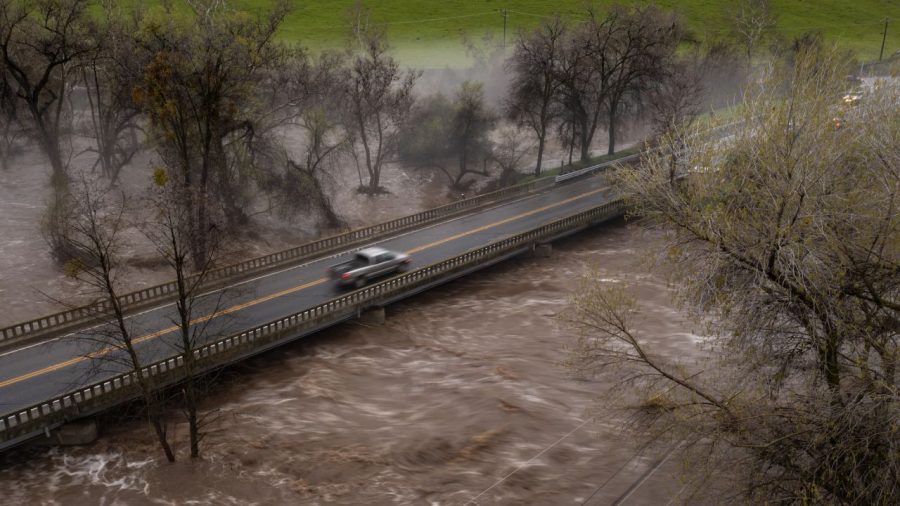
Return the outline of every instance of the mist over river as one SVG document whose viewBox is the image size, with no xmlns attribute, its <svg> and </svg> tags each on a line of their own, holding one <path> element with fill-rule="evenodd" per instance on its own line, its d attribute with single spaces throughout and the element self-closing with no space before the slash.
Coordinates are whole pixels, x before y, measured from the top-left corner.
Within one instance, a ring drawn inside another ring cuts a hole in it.
<svg viewBox="0 0 900 506">
<path fill-rule="evenodd" d="M 178 413 L 171 413 L 180 462 L 167 465 L 143 422 L 105 423 L 101 439 L 90 446 L 59 449 L 34 449 L 5 456 L 0 471 L 0 496 L 5 504 L 199 505 L 292 504 L 430 504 L 434 505 L 491 504 L 611 504 L 655 463 L 659 454 L 637 455 L 614 421 L 590 419 L 602 383 L 575 379 L 561 363 L 574 336 L 554 317 L 564 310 L 581 277 L 593 268 L 608 282 L 626 282 L 633 288 L 643 307 L 639 328 L 657 353 L 682 356 L 693 353 L 695 337 L 670 302 L 665 280 L 644 270 L 641 259 L 661 241 L 659 237 L 616 221 L 554 244 L 550 258 L 526 255 L 387 308 L 387 324 L 376 327 L 351 322 L 258 357 L 220 374 L 204 408 L 218 411 L 203 443 L 203 460 L 191 463 L 186 455 L 186 435 Z M 676 499 L 681 485 L 671 475 L 676 466 L 668 462 L 628 496 L 624 504 L 665 504 Z"/>
</svg>

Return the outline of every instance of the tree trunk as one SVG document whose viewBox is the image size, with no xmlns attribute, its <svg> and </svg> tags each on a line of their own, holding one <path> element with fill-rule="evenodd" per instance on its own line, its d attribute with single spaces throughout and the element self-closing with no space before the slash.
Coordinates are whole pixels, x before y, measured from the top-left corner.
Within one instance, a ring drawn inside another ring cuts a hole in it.
<svg viewBox="0 0 900 506">
<path fill-rule="evenodd" d="M 329 228 L 336 228 L 344 226 L 344 222 L 338 216 L 331 201 L 326 194 L 314 172 L 309 174 L 316 192 L 320 207 Z"/>
<path fill-rule="evenodd" d="M 539 137 L 538 152 L 537 157 L 537 161 L 534 173 L 535 177 L 539 177 L 541 173 L 542 159 L 545 146 L 545 139 L 547 133 L 543 132 Z"/>
<path fill-rule="evenodd" d="M 156 409 L 148 406 L 148 410 L 155 412 L 150 415 L 152 425 L 162 448 L 168 461 L 171 463 L 176 461 L 175 455 L 167 439 L 167 432 L 162 420 L 161 414 L 155 413 Z"/>
<path fill-rule="evenodd" d="M 199 447 L 200 433 L 198 418 L 197 400 L 194 376 L 191 370 L 191 376 L 187 381 L 184 388 L 185 404 L 188 416 L 190 440 L 190 452 L 191 458 L 198 458 L 200 455 Z"/>
<path fill-rule="evenodd" d="M 609 114 L 609 127 L 608 150 L 608 155 L 611 155 L 615 153 L 616 129 L 616 123 L 617 117 L 616 106 L 611 106 Z"/>
<path fill-rule="evenodd" d="M 59 190 L 68 190 L 69 181 L 65 166 L 62 161 L 62 157 L 59 146 L 58 126 L 55 132 L 46 124 L 40 112 L 36 103 L 28 102 L 29 110 L 35 123 L 36 132 L 39 145 L 44 153 L 48 158 L 52 169 L 51 182 L 52 186 Z"/>
<path fill-rule="evenodd" d="M 463 147 L 460 153 L 458 168 L 458 173 L 453 184 L 454 187 L 458 188 L 460 184 L 462 179 L 467 172 L 467 142 L 468 141 L 464 140 Z"/>
<path fill-rule="evenodd" d="M 42 143 L 44 146 L 44 151 L 49 160 L 52 169 L 51 180 L 51 185 L 58 190 L 67 190 L 69 186 L 69 179 L 62 161 L 62 157 L 58 145 L 49 137 L 49 133 L 43 133 L 38 134 L 43 136 Z"/>
<path fill-rule="evenodd" d="M 580 134 L 580 157 L 581 161 L 587 161 L 590 157 L 590 153 L 589 149 L 590 141 L 587 130 L 586 125 L 583 125 Z"/>
<path fill-rule="evenodd" d="M 574 124 L 572 124 L 572 133 L 571 138 L 569 144 L 568 163 L 571 167 L 573 161 L 574 145 L 576 137 L 574 128 Z"/>
<path fill-rule="evenodd" d="M 360 132 L 360 139 L 364 149 L 367 169 L 369 177 L 369 190 L 373 193 L 377 189 L 379 182 L 379 172 L 378 168 L 373 166 L 371 151 L 368 142 L 368 137 L 366 133 L 364 118 L 359 114 L 357 114 L 357 121 Z"/>
<path fill-rule="evenodd" d="M 375 168 L 371 174 L 370 178 L 370 182 L 369 186 L 370 190 L 373 194 L 377 192 L 380 186 L 380 168 Z"/>
<path fill-rule="evenodd" d="M 201 195 L 195 203 L 196 209 L 196 220 L 194 224 L 192 236 L 192 258 L 194 265 L 202 265 L 205 263 L 207 242 L 207 206 L 204 197 Z"/>
<path fill-rule="evenodd" d="M 4 119 L 4 124 L 2 133 L 0 139 L 0 168 L 3 172 L 9 170 L 9 160 L 13 146 L 13 142 L 10 141 L 10 132 L 12 128 L 10 119 Z"/>
</svg>

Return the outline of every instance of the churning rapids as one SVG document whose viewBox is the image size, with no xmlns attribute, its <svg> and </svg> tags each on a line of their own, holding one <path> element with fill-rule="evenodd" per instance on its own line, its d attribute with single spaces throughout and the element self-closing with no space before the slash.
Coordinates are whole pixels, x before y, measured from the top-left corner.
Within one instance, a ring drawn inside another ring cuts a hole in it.
<svg viewBox="0 0 900 506">
<path fill-rule="evenodd" d="M 201 505 L 288 504 L 479 504 L 609 504 L 628 493 L 626 504 L 666 504 L 679 494 L 671 462 L 646 477 L 659 455 L 637 455 L 614 423 L 590 420 L 595 396 L 605 385 L 575 380 L 561 363 L 574 337 L 553 317 L 564 310 L 581 277 L 594 267 L 604 280 L 629 283 L 642 303 L 640 329 L 659 354 L 692 354 L 696 338 L 670 303 L 665 281 L 641 268 L 641 257 L 661 239 L 617 222 L 556 243 L 550 259 L 524 256 L 388 308 L 388 322 L 381 327 L 349 323 L 254 359 L 220 374 L 205 407 L 218 413 L 203 443 L 204 459 L 167 465 L 141 422 L 107 423 L 100 441 L 87 447 L 23 451 L 6 457 L 0 469 L 0 494 L 3 504 Z M 184 429 L 176 413 L 175 447 L 186 448 Z M 647 477 L 635 491 L 628 488 Z"/>
</svg>

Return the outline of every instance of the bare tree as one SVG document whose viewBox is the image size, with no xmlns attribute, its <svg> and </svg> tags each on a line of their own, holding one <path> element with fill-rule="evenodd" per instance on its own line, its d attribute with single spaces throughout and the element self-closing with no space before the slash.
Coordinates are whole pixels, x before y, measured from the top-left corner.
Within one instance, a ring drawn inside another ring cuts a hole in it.
<svg viewBox="0 0 900 506">
<path fill-rule="evenodd" d="M 452 102 L 440 94 L 421 99 L 414 111 L 403 136 L 400 154 L 405 161 L 417 165 L 437 168 L 446 175 L 452 189 L 465 190 L 475 181 L 465 177 L 470 174 L 488 177 L 492 147 L 489 137 L 497 118 L 485 105 L 483 87 L 481 82 L 464 81 Z"/>
<path fill-rule="evenodd" d="M 210 206 L 223 204 L 230 228 L 246 223 L 245 207 L 249 204 L 249 193 L 256 171 L 263 171 L 270 157 L 256 157 L 260 150 L 269 150 L 271 142 L 267 135 L 272 124 L 268 117 L 270 102 L 259 98 L 286 55 L 286 51 L 272 39 L 288 10 L 287 2 L 279 1 L 265 19 L 253 19 L 223 8 L 219 2 L 193 2 L 195 24 L 189 27 L 174 21 L 178 16 L 172 15 L 169 25 L 151 24 L 139 33 L 139 44 L 151 62 L 143 71 L 132 96 L 150 120 L 151 138 L 166 165 L 184 188 L 185 204 L 190 210 L 192 250 L 195 264 L 202 265 L 208 253 L 208 238 L 211 225 Z"/>
<path fill-rule="evenodd" d="M 366 41 L 373 28 L 373 24 L 371 21 L 371 9 L 361 0 L 356 0 L 351 8 L 346 11 L 345 16 L 348 30 L 347 34 L 350 44 L 355 45 L 359 50 L 366 46 Z"/>
<path fill-rule="evenodd" d="M 323 214 L 328 227 L 335 228 L 344 226 L 345 222 L 338 216 L 330 197 L 323 185 L 323 179 L 330 179 L 331 172 L 325 169 L 333 166 L 332 161 L 334 156 L 346 147 L 346 139 L 341 137 L 336 124 L 332 122 L 325 110 L 320 108 L 307 110 L 303 115 L 301 121 L 306 134 L 306 145 L 304 161 L 300 162 L 292 159 L 287 159 L 287 164 L 290 170 L 294 171 L 297 178 L 295 182 L 300 193 L 316 204 Z"/>
<path fill-rule="evenodd" d="M 106 0 L 102 3 L 103 21 L 97 26 L 99 49 L 81 57 L 81 74 L 90 108 L 90 128 L 97 145 L 86 150 L 97 154 L 96 166 L 100 166 L 103 174 L 111 183 L 115 183 L 121 171 L 141 149 L 142 145 L 138 137 L 140 127 L 137 120 L 141 110 L 134 104 L 131 94 L 137 83 L 135 78 L 148 61 L 143 61 L 146 54 L 137 50 L 133 35 L 139 28 L 139 10 L 130 19 L 117 9 L 113 2 Z"/>
<path fill-rule="evenodd" d="M 531 32 L 523 32 L 519 34 L 513 54 L 506 63 L 513 76 L 505 108 L 506 115 L 512 120 L 533 130 L 538 141 L 537 158 L 534 174 L 540 176 L 546 140 L 557 112 L 556 100 L 561 86 L 559 64 L 565 41 L 565 26 L 559 17 L 554 17 Z"/>
<path fill-rule="evenodd" d="M 314 59 L 303 53 L 295 55 L 294 66 L 287 73 L 288 100 L 292 106 L 290 124 L 300 128 L 305 138 L 302 158 L 296 159 L 288 155 L 285 162 L 287 170 L 283 177 L 276 182 L 282 186 L 287 208 L 307 210 L 316 206 L 322 213 L 328 227 L 337 228 L 346 225 L 335 210 L 325 184 L 335 184 L 333 174 L 336 160 L 350 148 L 345 131 L 340 128 L 340 99 L 333 91 L 339 86 L 340 72 L 345 59 L 338 53 L 325 52 Z"/>
<path fill-rule="evenodd" d="M 564 142 L 574 149 L 576 134 L 582 160 L 588 160 L 590 145 L 598 128 L 605 124 L 608 130 L 608 154 L 615 153 L 616 128 L 623 109 L 640 101 L 652 83 L 659 80 L 666 60 L 673 56 L 681 35 L 680 22 L 676 16 L 662 11 L 653 5 L 628 7 L 614 6 L 604 15 L 592 7 L 588 9 L 588 20 L 574 26 L 562 50 L 558 66 L 559 92 L 558 100 L 562 107 Z"/>
<path fill-rule="evenodd" d="M 22 113 L 20 104 L 11 85 L 8 81 L 8 76 L 2 63 L 0 63 L 0 170 L 8 171 L 10 159 L 15 155 L 19 140 L 24 132 L 18 118 Z"/>
<path fill-rule="evenodd" d="M 351 56 L 349 64 L 343 69 L 340 92 L 344 110 L 344 123 L 360 175 L 360 191 L 368 193 L 383 191 L 380 185 L 381 172 L 386 161 L 397 152 L 402 127 L 407 119 L 414 100 L 412 90 L 419 73 L 412 71 L 402 72 L 399 64 L 389 53 L 384 32 L 374 31 L 368 32 L 363 51 Z M 363 181 L 362 168 L 367 172 L 367 182 Z"/>
<path fill-rule="evenodd" d="M 704 87 L 704 73 L 702 57 L 695 51 L 686 56 L 669 63 L 664 76 L 653 86 L 648 91 L 646 99 L 651 121 L 656 134 L 661 136 L 687 129 L 681 127 L 689 126 L 696 118 L 700 111 L 702 106 Z"/>
<path fill-rule="evenodd" d="M 748 79 L 746 68 L 740 61 L 739 48 L 726 38 L 707 38 L 698 49 L 700 58 L 699 67 L 701 71 L 703 88 L 702 101 L 705 108 L 714 109 L 732 106 L 739 102 L 742 90 L 746 86 Z"/>
<path fill-rule="evenodd" d="M 462 83 L 456 95 L 451 133 L 451 148 L 458 153 L 458 171 L 453 183 L 453 187 L 464 189 L 463 179 L 466 174 L 471 173 L 489 177 L 486 166 L 492 149 L 489 134 L 496 122 L 496 117 L 493 112 L 488 109 L 484 101 L 483 83 L 467 81 Z M 473 168 L 479 161 L 483 164 L 481 169 Z"/>
<path fill-rule="evenodd" d="M 94 290 L 100 300 L 106 302 L 111 309 L 110 314 L 98 315 L 98 326 L 82 334 L 79 338 L 93 344 L 93 349 L 88 355 L 95 367 L 102 372 L 112 371 L 117 373 L 141 371 L 145 364 L 119 298 L 122 287 L 118 278 L 121 268 L 122 233 L 125 227 L 126 198 L 123 194 L 100 189 L 83 179 L 76 191 L 67 195 L 65 205 L 73 218 L 67 221 L 68 227 L 63 238 L 67 245 L 67 249 L 75 255 L 65 266 L 67 274 L 82 281 Z M 147 418 L 167 459 L 171 462 L 175 462 L 175 455 L 168 441 L 167 425 L 164 416 L 164 394 L 151 376 L 138 373 L 132 376 L 139 387 L 146 410 Z"/>
<path fill-rule="evenodd" d="M 527 155 L 533 152 L 533 144 L 526 142 L 518 128 L 508 126 L 502 128 L 496 133 L 497 141 L 493 143 L 491 158 L 493 162 L 501 170 L 496 184 L 502 188 L 516 183 L 521 176 L 520 170 Z"/>
<path fill-rule="evenodd" d="M 190 453 L 192 458 L 200 457 L 200 443 L 205 434 L 203 429 L 211 419 L 208 413 L 200 413 L 199 406 L 203 388 L 203 370 L 198 362 L 197 348 L 217 337 L 212 322 L 217 318 L 209 317 L 219 313 L 225 299 L 226 290 L 218 290 L 211 294 L 204 295 L 210 271 L 215 267 L 222 253 L 219 233 L 214 232 L 209 235 L 209 252 L 202 264 L 195 264 L 191 250 L 191 224 L 182 201 L 189 197 L 183 196 L 184 188 L 168 178 L 164 170 L 159 168 L 154 175 L 155 186 L 151 190 L 147 209 L 152 210 L 150 217 L 143 225 L 143 232 L 155 247 L 157 252 L 174 275 L 177 290 L 175 298 L 176 315 L 172 322 L 177 329 L 175 338 L 167 343 L 182 358 L 184 377 L 180 385 L 185 415 L 189 425 Z"/>
<path fill-rule="evenodd" d="M 62 140 L 64 134 L 66 105 L 71 89 L 73 74 L 80 58 L 93 50 L 93 43 L 86 28 L 89 21 L 87 13 L 88 0 L 45 0 L 37 2 L 21 0 L 0 1 L 0 51 L 8 81 L 27 113 L 30 131 L 49 160 L 52 170 L 51 182 L 58 189 L 64 189 L 68 185 L 67 160 L 63 153 Z"/>
<path fill-rule="evenodd" d="M 604 120 L 603 109 L 606 97 L 606 86 L 605 68 L 595 64 L 604 60 L 592 58 L 590 51 L 596 50 L 596 42 L 592 47 L 589 41 L 600 36 L 592 33 L 602 28 L 594 24 L 583 23 L 574 27 L 563 48 L 558 69 L 558 77 L 560 85 L 558 100 L 562 108 L 561 114 L 560 133 L 564 144 L 570 148 L 570 156 L 576 145 L 579 147 L 581 161 L 590 159 L 590 145 L 597 130 Z"/>
<path fill-rule="evenodd" d="M 608 154 L 615 153 L 616 131 L 622 108 L 638 103 L 652 86 L 664 78 L 667 61 L 674 57 L 676 48 L 681 39 L 682 30 L 679 19 L 674 14 L 664 12 L 654 5 L 627 8 L 615 7 L 602 22 L 594 18 L 593 10 L 591 25 L 600 27 L 590 30 L 592 47 L 589 53 L 597 66 L 602 79 L 605 83 L 605 108 L 608 115 Z"/>
<path fill-rule="evenodd" d="M 777 23 L 777 19 L 768 0 L 739 0 L 736 5 L 729 6 L 728 16 L 733 34 L 744 50 L 748 69 L 752 66 L 752 59 L 756 51 L 772 33 Z"/>
<path fill-rule="evenodd" d="M 641 309 L 624 291 L 594 280 L 575 298 L 573 320 L 582 332 L 571 364 L 585 373 L 614 374 L 638 433 L 650 439 L 680 441 L 691 464 L 694 491 L 701 491 L 704 480 L 730 471 L 731 494 L 741 492 L 750 503 L 893 504 L 900 495 L 900 441 L 894 431 L 900 421 L 900 380 L 897 369 L 900 338 L 900 215 L 895 211 L 900 193 L 900 130 L 900 88 L 887 82 L 875 88 L 864 103 L 852 109 L 841 108 L 840 98 L 848 60 L 834 48 L 802 50 L 793 65 L 774 66 L 771 74 L 748 89 L 738 113 L 746 126 L 725 143 L 693 136 L 681 165 L 683 178 L 670 179 L 668 154 L 650 154 L 639 166 L 621 171 L 619 182 L 635 212 L 647 225 L 665 229 L 667 244 L 659 257 L 687 311 L 703 319 L 708 332 L 707 362 L 689 363 L 665 358 L 633 329 Z M 843 128 L 835 129 L 831 117 L 843 110 Z M 734 495 L 717 500 L 738 500 Z"/>
</svg>

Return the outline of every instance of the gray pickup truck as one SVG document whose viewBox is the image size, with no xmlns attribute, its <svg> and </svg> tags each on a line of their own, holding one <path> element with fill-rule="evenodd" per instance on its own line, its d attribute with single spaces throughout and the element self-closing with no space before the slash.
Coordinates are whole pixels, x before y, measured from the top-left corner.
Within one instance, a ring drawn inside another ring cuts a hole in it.
<svg viewBox="0 0 900 506">
<path fill-rule="evenodd" d="M 359 288 L 365 285 L 368 280 L 381 276 L 404 270 L 411 261 L 409 255 L 375 247 L 359 250 L 350 261 L 335 265 L 329 268 L 329 274 L 331 278 L 336 280 L 340 286 L 350 286 Z"/>
</svg>

